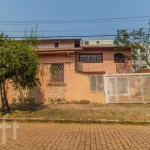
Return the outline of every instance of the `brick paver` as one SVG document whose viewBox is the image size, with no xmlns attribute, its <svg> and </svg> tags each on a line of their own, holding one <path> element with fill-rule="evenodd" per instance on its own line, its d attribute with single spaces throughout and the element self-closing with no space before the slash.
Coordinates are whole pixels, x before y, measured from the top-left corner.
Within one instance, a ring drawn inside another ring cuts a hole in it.
<svg viewBox="0 0 150 150">
<path fill-rule="evenodd" d="M 2 134 L 0 134 L 0 149 L 5 150 L 121 150 L 125 149 L 130 150 L 150 150 L 150 125 L 127 125 L 111 124 L 107 125 L 101 124 L 87 124 L 65 123 L 19 123 L 19 129 L 17 129 L 17 139 L 13 139 L 13 123 L 6 123 L 11 125 L 11 129 L 6 129 L 6 145 L 2 145 Z"/>
</svg>

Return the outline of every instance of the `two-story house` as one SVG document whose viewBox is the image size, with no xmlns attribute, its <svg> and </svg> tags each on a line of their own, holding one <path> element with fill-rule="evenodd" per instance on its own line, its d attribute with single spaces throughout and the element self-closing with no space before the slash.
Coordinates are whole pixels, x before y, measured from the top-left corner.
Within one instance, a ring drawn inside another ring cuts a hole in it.
<svg viewBox="0 0 150 150">
<path fill-rule="evenodd" d="M 119 52 L 115 51 L 115 47 L 112 40 L 90 39 L 92 40 L 68 39 L 46 39 L 39 41 L 38 45 L 37 53 L 41 63 L 41 67 L 42 67 L 44 71 L 43 76 L 41 72 L 41 87 L 36 87 L 33 94 L 36 102 L 38 103 L 61 102 L 66 102 L 86 100 L 91 101 L 89 102 L 105 103 L 105 94 L 103 90 L 99 91 L 93 90 L 90 89 L 94 89 L 94 79 L 90 79 L 88 75 L 95 74 L 99 75 L 108 74 L 132 73 L 131 60 L 126 60 L 124 56 L 131 54 L 130 50 L 126 50 Z M 103 83 L 102 78 L 99 78 L 98 85 L 99 89 L 103 89 Z M 12 91 L 12 99 L 16 96 L 14 95 Z"/>
</svg>

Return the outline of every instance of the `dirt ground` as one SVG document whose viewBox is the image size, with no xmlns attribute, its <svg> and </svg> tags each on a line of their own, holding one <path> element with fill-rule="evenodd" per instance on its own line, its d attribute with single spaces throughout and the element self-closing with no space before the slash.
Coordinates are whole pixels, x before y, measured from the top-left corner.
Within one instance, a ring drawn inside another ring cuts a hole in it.
<svg viewBox="0 0 150 150">
<path fill-rule="evenodd" d="M 89 119 L 94 120 L 106 119 L 111 120 L 116 120 L 143 121 L 150 121 L 150 104 L 105 104 L 107 105 L 101 104 L 56 104 L 46 105 L 28 104 L 25 104 L 21 105 L 12 105 L 11 108 L 11 112 L 9 116 L 9 118 L 38 118 L 59 119 L 73 119 L 78 120 L 80 119 L 85 120 Z"/>
</svg>

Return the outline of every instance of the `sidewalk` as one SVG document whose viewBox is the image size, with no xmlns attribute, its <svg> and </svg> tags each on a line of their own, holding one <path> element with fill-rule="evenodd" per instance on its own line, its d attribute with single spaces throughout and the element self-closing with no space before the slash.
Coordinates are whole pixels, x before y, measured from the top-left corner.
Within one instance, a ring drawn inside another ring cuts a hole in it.
<svg viewBox="0 0 150 150">
<path fill-rule="evenodd" d="M 146 126 L 140 125 L 129 125 L 111 124 L 107 125 L 101 124 L 87 124 L 65 123 L 38 123 L 34 122 L 30 123 L 16 123 L 20 126 L 17 129 L 16 139 L 13 139 L 13 131 L 12 133 L 13 122 L 7 123 L 7 124 L 11 125 L 11 128 L 7 129 L 6 138 L 6 145 L 2 145 L 0 140 L 0 148 L 3 150 L 138 150 L 150 150 L 150 125 Z M 2 138 L 0 133 L 0 139 Z"/>
</svg>

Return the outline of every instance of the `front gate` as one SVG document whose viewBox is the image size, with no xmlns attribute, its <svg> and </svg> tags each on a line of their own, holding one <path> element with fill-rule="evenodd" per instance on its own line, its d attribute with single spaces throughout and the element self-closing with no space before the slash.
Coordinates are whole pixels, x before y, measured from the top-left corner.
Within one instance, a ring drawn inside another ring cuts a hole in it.
<svg viewBox="0 0 150 150">
<path fill-rule="evenodd" d="M 109 75 L 105 75 L 105 83 L 106 101 L 108 103 L 150 103 L 150 74 L 148 73 L 140 73 L 136 74 L 123 74 Z"/>
</svg>

